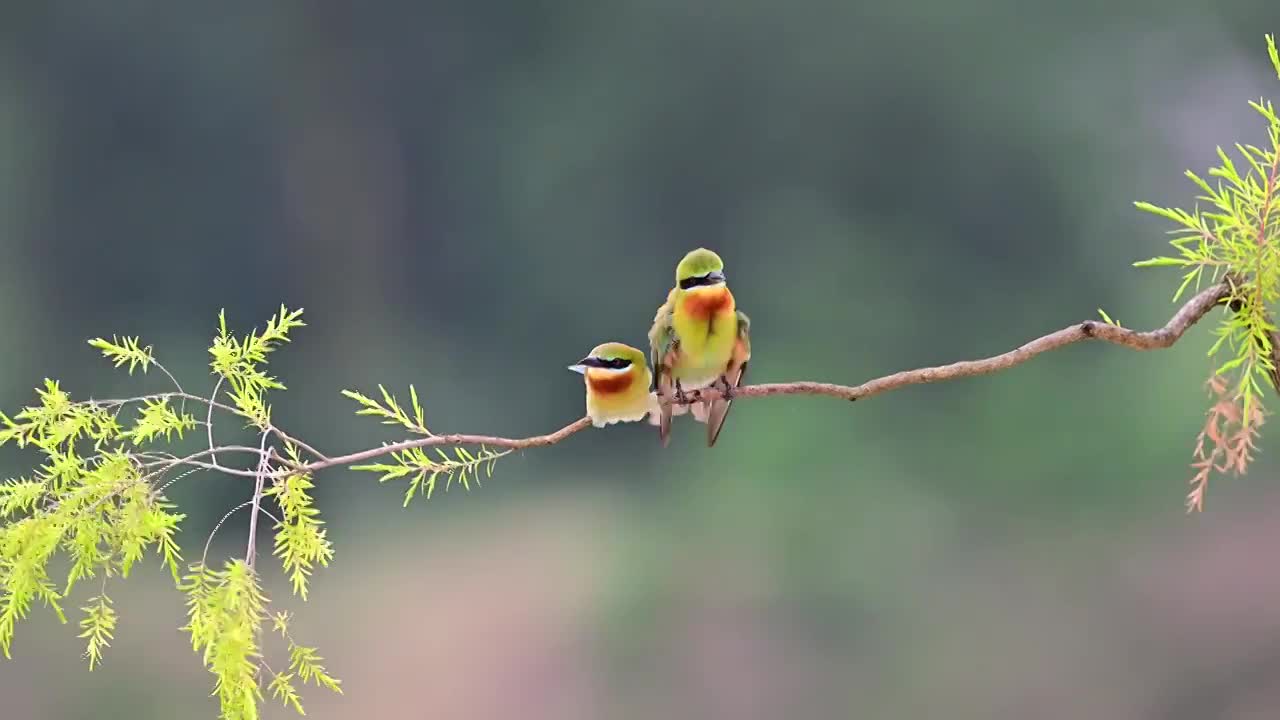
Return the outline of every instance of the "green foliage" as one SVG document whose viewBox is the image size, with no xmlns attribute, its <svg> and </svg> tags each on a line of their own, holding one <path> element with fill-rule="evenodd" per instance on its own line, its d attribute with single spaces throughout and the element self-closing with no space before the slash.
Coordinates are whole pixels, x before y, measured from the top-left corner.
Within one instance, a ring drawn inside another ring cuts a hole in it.
<svg viewBox="0 0 1280 720">
<path fill-rule="evenodd" d="M 182 628 L 190 634 L 194 651 L 201 653 L 203 663 L 216 678 L 214 692 L 219 697 L 222 720 L 249 720 L 258 717 L 258 703 L 263 697 L 257 679 L 261 650 L 262 626 L 266 616 L 266 598 L 261 589 L 257 575 L 243 560 L 228 560 L 222 570 L 212 570 L 198 564 L 191 567 L 182 588 L 188 595 L 188 624 Z"/>
<path fill-rule="evenodd" d="M 85 656 L 89 662 L 89 668 L 91 672 L 96 665 L 101 663 L 103 649 L 109 646 L 116 626 L 117 616 L 109 598 L 105 594 L 89 599 L 90 605 L 82 608 L 86 615 L 79 624 L 83 631 L 79 636 L 88 640 Z"/>
<path fill-rule="evenodd" d="M 342 695 L 341 682 L 329 674 L 323 665 L 323 659 L 318 653 L 316 648 L 299 645 L 294 639 L 289 630 L 290 617 L 289 613 L 277 613 L 272 617 L 273 627 L 288 642 L 288 652 L 290 660 L 288 672 L 274 673 L 269 688 L 273 698 L 279 699 L 284 705 L 293 707 L 298 713 L 306 715 L 293 682 L 296 677 L 304 683 L 310 682 Z"/>
<path fill-rule="evenodd" d="M 300 319 L 303 310 L 289 311 L 282 305 L 278 314 L 271 317 L 261 335 L 255 329 L 242 339 L 232 336 L 228 331 L 224 312 L 219 313 L 219 331 L 209 351 L 212 357 L 211 366 L 214 373 L 224 379 L 230 387 L 229 394 L 235 406 L 256 426 L 263 429 L 270 425 L 270 408 L 265 404 L 264 393 L 271 389 L 284 390 L 285 386 L 260 368 L 268 363 L 268 355 L 283 343 L 289 342 L 289 331 L 306 325 Z"/>
<path fill-rule="evenodd" d="M 452 458 L 436 447 L 436 457 L 430 456 L 424 447 L 411 447 L 389 453 L 392 461 L 351 466 L 352 470 L 382 473 L 379 482 L 403 478 L 410 478 L 402 506 L 407 506 L 416 495 L 425 495 L 429 500 L 435 489 L 438 479 L 444 477 L 446 491 L 455 480 L 469 490 L 472 482 L 479 484 L 481 471 L 490 478 L 497 460 L 509 453 L 490 450 L 481 445 L 475 453 L 458 444 Z M 381 403 L 357 391 L 343 389 L 342 394 L 358 403 L 361 407 L 355 414 L 382 418 L 382 424 L 402 426 L 414 433 L 430 437 L 437 437 L 425 426 L 423 410 L 415 388 L 410 386 L 412 417 L 380 383 L 378 387 L 383 399 Z"/>
<path fill-rule="evenodd" d="M 154 497 L 143 483 L 134 483 L 117 496 L 118 516 L 114 519 L 112 527 L 121 558 L 119 568 L 122 575 L 127 578 L 133 565 L 142 558 L 145 547 L 153 543 L 176 583 L 178 579 L 178 564 L 181 560 L 179 549 L 174 539 L 179 524 L 186 515 L 167 512 L 174 506 L 163 500 Z"/>
<path fill-rule="evenodd" d="M 113 335 L 111 342 L 99 337 L 89 341 L 90 345 L 101 350 L 104 356 L 112 360 L 116 368 L 128 363 L 128 371 L 131 376 L 136 366 L 141 366 L 144 374 L 154 362 L 153 350 L 152 346 L 140 347 L 140 337 L 126 337 L 120 339 Z"/>
<path fill-rule="evenodd" d="M 318 519 L 319 512 L 308 492 L 314 485 L 309 474 L 300 473 L 282 478 L 264 492 L 265 495 L 274 497 L 282 512 L 282 518 L 275 526 L 276 530 L 274 552 L 281 560 L 284 568 L 289 574 L 293 592 L 307 600 L 307 580 L 315 563 L 327 566 L 333 555 L 332 543 L 327 539 L 322 520 Z M 300 460 L 291 445 L 291 456 L 295 461 Z"/>
<path fill-rule="evenodd" d="M 12 441 L 22 448 L 31 444 L 45 451 L 75 442 L 84 436 L 94 440 L 96 448 L 119 433 L 120 429 L 115 417 L 108 409 L 94 404 L 73 403 L 67 393 L 61 389 L 57 381 L 45 379 L 43 389 L 36 389 L 39 404 L 26 407 L 12 418 L 0 411 L 0 446 Z"/>
<path fill-rule="evenodd" d="M 292 681 L 294 677 L 292 673 L 276 673 L 268 685 L 272 698 L 281 700 L 284 705 L 292 708 L 301 715 L 306 715 L 301 703 L 301 699 Z"/>
<path fill-rule="evenodd" d="M 263 694 L 259 679 L 264 667 L 273 676 L 266 686 L 272 696 L 305 715 L 294 681 L 296 677 L 341 694 L 340 682 L 326 671 L 316 648 L 297 645 L 288 629 L 288 613 L 277 613 L 271 616 L 273 627 L 288 641 L 289 673 L 274 673 L 263 659 L 263 635 L 268 603 L 255 570 L 242 560 L 227 560 L 222 570 L 212 570 L 200 564 L 192 565 L 181 586 L 187 596 L 188 622 L 182 629 L 190 634 L 193 650 L 200 653 L 205 666 L 215 678 L 214 693 L 219 697 L 222 720 L 240 720 L 257 717 Z"/>
<path fill-rule="evenodd" d="M 160 422 L 172 424 L 171 412 L 143 412 L 156 431 L 124 432 L 109 409 L 97 403 L 75 403 L 56 381 L 46 380 L 43 389 L 36 389 L 39 402 L 10 417 L 0 416 L 5 427 L 0 433 L 0 445 L 10 443 L 39 450 L 45 460 L 30 478 L 12 479 L 0 484 L 0 518 L 8 522 L 0 527 L 0 650 L 9 658 L 17 622 L 25 618 L 37 600 L 50 608 L 65 622 L 60 603 L 81 579 L 116 573 L 126 575 L 151 547 L 175 570 L 179 555 L 174 536 L 184 516 L 174 512 L 162 494 L 153 492 L 144 478 L 144 462 L 121 449 L 127 439 L 138 445 L 165 433 Z M 64 589 L 59 590 L 50 574 L 50 562 L 60 550 L 70 558 Z M 95 620 L 98 634 L 91 637 L 91 664 L 98 664 L 110 628 L 104 630 L 105 612 Z"/>
<path fill-rule="evenodd" d="M 1278 52 L 1276 42 L 1273 35 L 1267 35 L 1266 37 L 1268 48 L 1269 58 L 1277 74 L 1277 78 L 1280 78 L 1280 52 Z"/>
<path fill-rule="evenodd" d="M 399 404 L 395 398 L 380 383 L 378 387 L 383 398 L 384 405 L 356 391 L 343 390 L 342 394 L 363 406 L 355 414 L 382 417 L 382 424 L 393 425 L 401 425 L 412 432 L 428 436 L 432 434 L 425 425 L 423 409 L 420 404 L 416 390 L 412 384 L 410 390 L 413 418 Z"/>
<path fill-rule="evenodd" d="M 38 602 L 48 607 L 65 623 L 62 603 L 82 581 L 99 577 L 102 589 L 83 604 L 79 626 L 90 671 L 101 665 L 116 631 L 117 614 L 105 589 L 111 577 L 126 578 L 151 551 L 187 597 L 189 631 L 193 647 L 214 677 L 222 718 L 258 718 L 264 666 L 261 643 L 268 602 L 251 561 L 228 559 L 220 570 L 208 569 L 203 558 L 180 577 L 181 552 L 176 537 L 185 515 L 176 511 L 162 491 L 195 469 L 224 467 L 197 462 L 210 451 L 180 458 L 159 447 L 183 439 L 202 422 L 185 410 L 187 401 L 202 401 L 208 407 L 222 409 L 263 430 L 264 440 L 274 433 L 286 439 L 271 423 L 264 392 L 285 386 L 263 371 L 270 353 L 289 340 L 289 331 L 302 325 L 300 312 L 281 308 L 262 331 L 235 338 L 229 331 L 223 314 L 210 351 L 212 372 L 227 384 L 233 407 L 178 391 L 111 401 L 76 401 L 52 379 L 36 389 L 37 401 L 11 416 L 0 413 L 0 446 L 11 444 L 39 452 L 40 463 L 32 474 L 0 482 L 0 651 L 9 658 L 18 622 L 26 618 Z M 314 485 L 294 442 L 286 442 L 284 459 L 265 446 L 251 467 L 233 472 L 265 473 L 272 481 L 255 500 L 275 499 L 282 517 L 275 527 L 274 549 L 296 593 L 306 600 L 308 579 L 315 565 L 327 565 L 334 553 L 310 493 Z M 266 688 L 300 713 L 301 701 L 291 682 L 295 678 L 339 692 L 339 683 L 324 668 L 317 650 L 288 640 L 289 672 L 273 675 Z M 116 368 L 157 368 L 177 386 L 177 382 L 137 337 L 90 340 Z M 65 577 L 53 577 L 54 558 L 65 555 Z M 137 408 L 134 420 L 122 424 L 120 418 L 129 405 Z M 177 396 L 184 400 L 180 408 L 170 402 Z"/>
<path fill-rule="evenodd" d="M 376 463 L 350 466 L 352 470 L 382 473 L 379 482 L 408 477 L 410 481 L 402 505 L 407 507 L 415 495 L 424 494 L 428 500 L 433 493 L 438 479 L 443 475 L 447 491 L 456 479 L 469 491 L 471 482 L 479 484 L 481 471 L 490 478 L 496 461 L 511 451 L 495 452 L 481 446 L 475 454 L 460 446 L 454 448 L 455 458 L 451 458 L 438 448 L 434 448 L 438 457 L 432 458 L 424 447 L 414 447 L 391 453 L 392 463 Z"/>
<path fill-rule="evenodd" d="M 190 633 L 193 649 L 201 654 L 204 664 L 215 677 L 214 693 L 220 698 L 222 720 L 245 720 L 258 717 L 258 704 L 263 695 L 259 680 L 261 667 L 268 667 L 262 660 L 263 633 L 268 600 L 261 587 L 258 575 L 245 561 L 227 560 L 222 570 L 213 570 L 199 564 L 191 566 L 182 586 L 187 595 L 188 623 L 183 629 Z M 340 681 L 328 673 L 316 648 L 299 645 L 289 632 L 287 612 L 271 615 L 273 626 L 288 642 L 289 673 L 273 673 L 267 687 L 272 695 L 301 714 L 305 714 L 293 681 L 294 677 L 341 694 Z"/>
<path fill-rule="evenodd" d="M 319 656 L 315 648 L 298 645 L 290 639 L 289 644 L 290 668 L 304 683 L 311 682 L 335 692 L 341 693 L 339 681 L 329 675 L 322 664 L 323 658 Z"/>
<path fill-rule="evenodd" d="M 1253 426 L 1262 422 L 1262 396 L 1265 385 L 1278 391 L 1274 323 L 1270 308 L 1280 297 L 1280 146 L 1280 119 L 1272 102 L 1262 98 L 1249 104 L 1266 122 L 1267 146 L 1237 143 L 1234 148 L 1242 163 L 1238 164 L 1227 151 L 1217 148 L 1219 164 L 1208 171 L 1207 178 L 1189 170 L 1185 174 L 1200 190 L 1197 200 L 1207 206 L 1190 211 L 1137 202 L 1137 208 L 1173 222 L 1173 254 L 1135 263 L 1139 267 L 1176 267 L 1184 270 L 1173 298 L 1176 303 L 1193 284 L 1198 290 L 1203 283 L 1226 281 L 1231 291 L 1224 301 L 1232 311 L 1225 315 L 1214 332 L 1217 338 L 1208 351 L 1209 356 L 1226 355 L 1218 364 L 1215 375 L 1235 373 L 1230 399 L 1240 404 L 1235 416 L 1238 433 L 1223 437 L 1226 444 L 1245 448 Z M 1268 53 L 1279 78 L 1280 62 L 1273 35 L 1266 35 Z M 1231 450 L 1231 467 L 1243 467 L 1242 450 Z"/>
<path fill-rule="evenodd" d="M 179 414 L 170 407 L 168 398 L 144 399 L 134 426 L 131 430 L 120 434 L 122 438 L 129 438 L 135 447 L 142 445 L 161 435 L 168 442 L 175 431 L 181 440 L 185 431 L 195 428 L 198 422 L 191 414 Z"/>
<path fill-rule="evenodd" d="M 16 479 L 11 479 L 0 485 L 0 518 L 8 518 L 20 513 L 29 512 L 43 496 L 47 485 L 45 481 L 36 481 Z"/>
<path fill-rule="evenodd" d="M 1261 100 L 1249 104 L 1267 121 L 1268 148 L 1238 143 L 1235 149 L 1245 162 L 1243 173 L 1225 150 L 1218 148 L 1220 164 L 1207 171 L 1214 183 L 1189 170 L 1186 174 L 1202 192 L 1197 199 L 1209 205 L 1211 209 L 1188 211 L 1138 202 L 1137 207 L 1176 223 L 1171 244 L 1178 253 L 1136 263 L 1140 267 L 1186 267 L 1173 300 L 1179 299 L 1193 282 L 1198 289 L 1204 280 L 1215 282 L 1228 277 L 1233 288 L 1229 300 L 1237 311 L 1222 319 L 1209 355 L 1228 348 L 1230 355 L 1218 368 L 1218 374 L 1239 369 L 1238 391 L 1248 416 L 1250 407 L 1261 399 L 1261 383 L 1270 383 L 1275 369 L 1271 355 L 1274 326 L 1267 308 L 1280 297 L 1280 249 L 1275 241 L 1280 237 L 1280 120 L 1271 101 Z M 1280 75 L 1273 36 L 1267 35 L 1268 50 Z"/>
</svg>

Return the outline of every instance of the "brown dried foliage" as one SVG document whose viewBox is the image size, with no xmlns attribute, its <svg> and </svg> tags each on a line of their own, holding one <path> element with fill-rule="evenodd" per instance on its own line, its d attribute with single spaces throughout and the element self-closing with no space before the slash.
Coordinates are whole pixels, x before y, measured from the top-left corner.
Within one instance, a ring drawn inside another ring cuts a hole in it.
<svg viewBox="0 0 1280 720">
<path fill-rule="evenodd" d="M 1198 436 L 1191 465 L 1195 472 L 1189 482 L 1191 488 L 1186 499 L 1187 511 L 1202 511 L 1210 477 L 1213 472 L 1243 475 L 1253 458 L 1260 429 L 1265 419 L 1265 414 L 1259 403 L 1255 403 L 1250 407 L 1248 417 L 1244 416 L 1244 406 L 1240 397 L 1231 393 L 1227 381 L 1220 375 L 1215 374 L 1206 384 L 1215 401 L 1206 414 L 1206 422 Z"/>
</svg>

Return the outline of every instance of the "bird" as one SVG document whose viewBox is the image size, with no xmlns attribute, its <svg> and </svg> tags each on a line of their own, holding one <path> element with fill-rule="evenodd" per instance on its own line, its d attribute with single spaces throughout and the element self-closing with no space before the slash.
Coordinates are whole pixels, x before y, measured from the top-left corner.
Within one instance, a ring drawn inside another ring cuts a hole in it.
<svg viewBox="0 0 1280 720">
<path fill-rule="evenodd" d="M 702 400 L 691 410 L 696 419 L 707 422 L 707 447 L 715 445 L 731 406 L 735 391 L 743 382 L 751 355 L 749 317 L 737 308 L 735 298 L 728 288 L 721 256 L 706 248 L 698 248 L 687 253 L 676 266 L 676 283 L 656 313 L 649 333 L 651 361 L 654 369 L 659 434 L 664 447 L 669 443 L 671 419 L 674 414 L 673 404 L 682 405 L 687 401 L 686 391 L 715 386 L 720 392 L 720 398 Z"/>
<path fill-rule="evenodd" d="M 657 424 L 656 416 L 657 406 L 656 395 L 652 390 L 652 377 L 645 353 L 641 350 L 620 342 L 605 342 L 592 349 L 588 355 L 567 368 L 584 376 L 587 414 L 594 426 L 599 428 L 616 423 L 640 421 L 649 416 L 651 424 Z"/>
</svg>

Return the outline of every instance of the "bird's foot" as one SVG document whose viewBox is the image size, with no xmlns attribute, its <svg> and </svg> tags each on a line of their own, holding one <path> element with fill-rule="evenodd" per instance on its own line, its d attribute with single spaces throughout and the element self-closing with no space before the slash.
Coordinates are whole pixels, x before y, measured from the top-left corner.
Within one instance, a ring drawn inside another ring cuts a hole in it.
<svg viewBox="0 0 1280 720">
<path fill-rule="evenodd" d="M 674 398 L 675 402 L 683 405 L 689 403 L 689 398 L 687 394 L 683 389 L 679 381 L 677 379 L 675 386 Z"/>
<path fill-rule="evenodd" d="M 718 380 L 720 384 L 719 389 L 724 400 L 732 400 L 736 394 L 736 390 L 729 382 L 725 375 L 721 375 Z"/>
</svg>

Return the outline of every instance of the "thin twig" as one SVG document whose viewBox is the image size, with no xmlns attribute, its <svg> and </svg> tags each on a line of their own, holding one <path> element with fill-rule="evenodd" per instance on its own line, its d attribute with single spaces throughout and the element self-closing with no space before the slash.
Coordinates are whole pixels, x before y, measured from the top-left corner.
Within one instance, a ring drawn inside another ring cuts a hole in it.
<svg viewBox="0 0 1280 720">
<path fill-rule="evenodd" d="M 234 513 L 252 504 L 252 500 L 247 500 L 236 506 L 227 512 L 215 525 L 207 539 L 200 563 L 200 567 L 205 567 L 207 562 L 207 555 L 214 537 L 216 533 Z M 282 522 L 276 516 L 260 506 L 258 511 L 278 523 Z"/>
<path fill-rule="evenodd" d="M 199 462 L 200 457 L 215 456 L 220 452 L 240 452 L 258 454 L 261 460 L 263 453 L 260 449 L 247 446 L 224 446 L 208 450 L 204 450 L 179 458 L 157 460 L 141 464 L 142 469 L 149 469 L 153 467 L 163 465 L 159 470 L 151 472 L 142 479 L 146 480 L 179 465 L 186 465 L 217 470 L 224 473 L 245 477 L 257 478 L 258 472 L 223 466 L 215 466 L 209 463 Z"/>
<path fill-rule="evenodd" d="M 269 467 L 269 459 L 271 452 L 266 449 L 266 442 L 271 433 L 263 431 L 260 446 L 261 455 L 258 467 L 254 493 L 252 499 L 253 510 L 251 516 L 250 521 L 246 554 L 246 564 L 251 569 L 255 568 L 256 552 L 256 541 L 258 513 L 265 481 L 265 474 Z"/>
<path fill-rule="evenodd" d="M 151 495 L 152 498 L 160 497 L 168 488 L 180 480 L 203 469 L 197 465 L 172 478 L 160 486 L 152 490 Z"/>
<path fill-rule="evenodd" d="M 227 474 L 251 477 L 258 477 L 256 472 L 222 466 L 215 468 L 210 464 L 199 461 L 199 458 L 222 452 L 247 452 L 262 455 L 259 449 L 246 446 L 226 446 L 212 450 L 204 450 L 181 458 L 170 455 L 167 459 L 160 453 L 138 453 L 131 459 L 141 471 L 151 470 L 135 480 L 131 479 L 122 484 L 119 489 L 101 497 L 83 511 L 93 512 L 103 503 L 114 498 L 117 493 L 135 483 L 148 483 L 157 479 L 173 468 L 184 465 L 196 468 L 214 469 Z M 43 512 L 51 513 L 56 511 L 68 498 L 47 505 Z M 149 462 L 138 462 L 139 457 L 154 456 L 160 458 Z M 80 492 L 85 493 L 91 488 L 82 488 Z M 158 469 L 150 470 L 159 465 Z M 174 480 L 186 475 L 185 473 Z M 289 473 L 278 473 L 282 475 Z"/>
<path fill-rule="evenodd" d="M 248 478 L 257 478 L 258 472 L 230 467 L 223 465 L 216 466 L 210 463 L 188 458 L 179 458 L 161 470 L 161 473 L 176 466 L 185 465 L 198 469 L 220 472 L 229 475 Z M 290 475 L 292 471 L 277 470 L 266 474 L 268 478 L 275 478 Z M 148 479 L 154 475 L 147 475 Z M 205 450 L 202 454 L 208 454 Z"/>
<path fill-rule="evenodd" d="M 491 436 L 459 434 L 437 435 L 401 442 L 303 465 L 298 470 L 308 472 L 343 465 L 347 465 L 399 451 L 415 448 L 444 445 L 486 445 L 511 449 L 523 449 L 554 445 L 591 426 L 591 418 L 583 417 L 558 430 L 548 434 L 516 439 Z"/>
<path fill-rule="evenodd" d="M 212 419 L 214 408 L 214 404 L 224 378 L 219 376 L 210 395 L 210 402 L 207 409 L 207 416 L 206 420 L 208 444 L 210 451 L 214 448 L 213 428 Z M 218 467 L 218 465 L 215 453 L 211 459 L 213 466 Z"/>
<path fill-rule="evenodd" d="M 88 404 L 109 407 L 151 400 L 178 398 L 193 400 L 204 404 L 212 408 L 216 408 L 252 421 L 250 416 L 236 408 L 209 398 L 184 392 L 164 392 L 124 398 L 84 401 Z M 294 444 L 323 461 L 327 459 L 325 455 L 306 443 L 286 433 L 281 429 L 273 424 L 268 424 L 266 430 L 274 434 L 283 441 Z"/>
<path fill-rule="evenodd" d="M 173 374 L 161 363 L 153 359 L 152 363 L 165 374 L 174 385 L 178 392 L 184 395 L 186 394 L 182 387 Z M 180 407 L 180 412 L 185 412 L 185 398 Z"/>
</svg>

